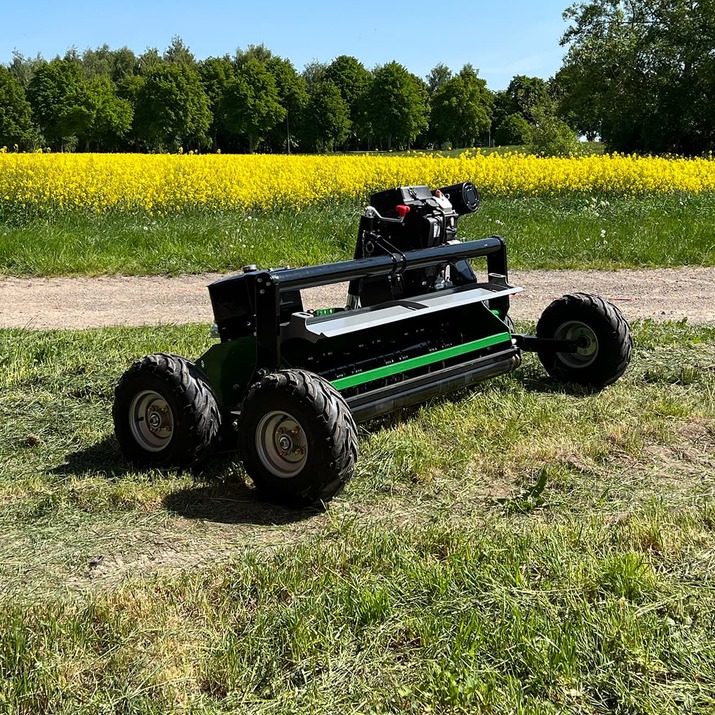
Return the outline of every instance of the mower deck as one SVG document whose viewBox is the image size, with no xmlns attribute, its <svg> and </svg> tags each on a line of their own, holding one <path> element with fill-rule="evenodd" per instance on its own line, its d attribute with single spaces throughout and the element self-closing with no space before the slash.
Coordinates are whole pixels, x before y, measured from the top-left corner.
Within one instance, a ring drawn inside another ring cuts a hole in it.
<svg viewBox="0 0 715 715">
<path fill-rule="evenodd" d="M 290 322 L 283 332 L 283 339 L 299 338 L 314 342 L 322 338 L 328 338 L 383 325 L 404 321 L 406 319 L 452 309 L 477 302 L 488 301 L 522 292 L 523 288 L 497 283 L 482 283 L 445 289 L 426 295 L 416 296 L 406 300 L 396 300 L 356 310 L 344 311 L 323 315 L 317 315 L 307 312 L 292 313 Z"/>
<path fill-rule="evenodd" d="M 124 454 L 138 466 L 190 466 L 215 449 L 236 448 L 253 483 L 270 498 L 300 504 L 326 501 L 337 494 L 353 473 L 358 449 L 357 423 L 512 371 L 520 365 L 522 353 L 534 351 L 550 376 L 597 390 L 619 379 L 630 361 L 633 343 L 628 326 L 616 307 L 599 297 L 578 293 L 561 297 L 545 309 L 532 336 L 515 333 L 509 315 L 510 297 L 523 289 L 509 284 L 505 240 L 498 236 L 463 242 L 457 236 L 457 219 L 476 210 L 479 203 L 475 185 L 467 182 L 432 190 L 425 186 L 405 186 L 374 194 L 361 217 L 353 260 L 299 268 L 258 269 L 254 264 L 209 285 L 218 341 L 195 361 L 161 352 L 135 361 L 116 386 L 113 413 L 116 434 Z M 301 295 L 303 289 L 349 281 L 345 306 L 306 312 Z M 480 258 L 481 268 L 471 264 Z"/>
</svg>

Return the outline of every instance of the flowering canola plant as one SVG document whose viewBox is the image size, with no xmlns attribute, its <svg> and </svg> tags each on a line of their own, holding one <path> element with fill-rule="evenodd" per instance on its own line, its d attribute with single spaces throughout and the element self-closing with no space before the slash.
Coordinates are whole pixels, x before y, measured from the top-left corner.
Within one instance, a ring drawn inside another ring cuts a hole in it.
<svg viewBox="0 0 715 715">
<path fill-rule="evenodd" d="M 429 155 L 403 156 L 167 155 L 114 154 L 19 154 L 0 151 L 0 217 L 14 214 L 47 215 L 75 210 L 99 213 L 115 210 L 166 213 L 201 210 L 296 208 L 344 199 L 366 201 L 371 192 L 400 185 L 427 185 L 434 187 L 472 180 L 483 194 L 494 196 L 545 195 L 574 192 L 629 194 L 715 191 L 715 161 L 711 158 L 690 159 L 609 155 L 562 158 L 547 158 L 524 154 L 466 153 L 454 158 Z"/>
</svg>

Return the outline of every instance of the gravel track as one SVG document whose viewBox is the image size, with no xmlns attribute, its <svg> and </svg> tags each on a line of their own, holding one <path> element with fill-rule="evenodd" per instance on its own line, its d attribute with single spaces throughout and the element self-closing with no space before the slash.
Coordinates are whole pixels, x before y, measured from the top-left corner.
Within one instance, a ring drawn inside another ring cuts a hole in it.
<svg viewBox="0 0 715 715">
<path fill-rule="evenodd" d="M 206 288 L 207 284 L 221 276 L 216 273 L 173 277 L 24 278 L 0 277 L 0 327 L 20 327 L 34 329 L 78 329 L 106 326 L 129 326 L 212 322 L 211 306 Z M 525 288 L 525 292 L 513 297 L 511 315 L 516 319 L 536 319 L 550 301 L 566 293 L 577 291 L 599 294 L 615 303 L 628 319 L 651 318 L 658 320 L 686 320 L 697 323 L 715 323 L 715 268 L 688 267 L 673 269 L 598 271 L 511 271 L 510 282 Z M 312 289 L 304 292 L 305 307 L 312 308 L 344 305 L 346 289 L 344 284 Z"/>
</svg>

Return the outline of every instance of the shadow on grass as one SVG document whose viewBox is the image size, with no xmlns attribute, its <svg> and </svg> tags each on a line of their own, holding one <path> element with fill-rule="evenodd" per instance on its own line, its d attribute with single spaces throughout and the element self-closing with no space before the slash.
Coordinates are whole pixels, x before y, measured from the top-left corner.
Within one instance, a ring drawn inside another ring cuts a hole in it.
<svg viewBox="0 0 715 715">
<path fill-rule="evenodd" d="M 520 367 L 509 374 L 497 379 L 502 381 L 503 389 L 511 389 L 514 383 L 521 385 L 525 391 L 538 393 L 560 395 L 578 398 L 585 398 L 601 392 L 603 388 L 591 387 L 571 382 L 566 382 L 550 376 L 545 371 L 536 361 L 535 356 L 527 357 Z"/>
<path fill-rule="evenodd" d="M 163 500 L 164 506 L 173 513 L 188 519 L 195 519 L 230 524 L 283 525 L 302 521 L 322 514 L 325 510 L 322 505 L 298 508 L 291 508 L 271 503 L 261 499 L 254 490 L 237 480 L 226 483 L 217 483 L 178 490 L 167 495 Z"/>
<path fill-rule="evenodd" d="M 75 476 L 79 473 L 88 472 L 98 472 L 110 479 L 124 476 L 135 471 L 133 467 L 127 462 L 121 454 L 115 437 L 111 435 L 98 442 L 85 448 L 66 455 L 64 463 L 58 465 L 50 471 L 54 474 L 65 477 Z"/>
<path fill-rule="evenodd" d="M 287 524 L 310 518 L 324 512 L 322 505 L 299 508 L 289 508 L 262 500 L 256 491 L 248 487 L 243 479 L 244 471 L 233 454 L 217 456 L 184 472 L 194 478 L 194 485 L 170 492 L 162 500 L 164 507 L 175 514 L 186 518 L 233 524 L 247 523 L 259 525 L 274 525 Z M 72 478 L 82 474 L 101 475 L 109 481 L 116 481 L 136 475 L 136 470 L 121 454 L 115 437 L 110 435 L 95 444 L 67 455 L 64 462 L 50 471 L 59 477 Z M 169 476 L 174 470 L 153 470 Z"/>
<path fill-rule="evenodd" d="M 523 376 L 518 379 L 527 392 L 534 392 L 546 394 L 563 395 L 576 398 L 583 398 L 595 395 L 602 391 L 602 389 L 571 383 L 561 382 L 547 376 Z"/>
</svg>

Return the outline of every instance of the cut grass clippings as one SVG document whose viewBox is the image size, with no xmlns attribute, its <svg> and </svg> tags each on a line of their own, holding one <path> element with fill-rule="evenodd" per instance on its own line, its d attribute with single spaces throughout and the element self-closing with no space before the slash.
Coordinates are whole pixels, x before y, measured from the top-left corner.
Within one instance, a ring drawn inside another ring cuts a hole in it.
<svg viewBox="0 0 715 715">
<path fill-rule="evenodd" d="M 135 472 L 122 460 L 112 436 L 111 405 L 114 383 L 133 358 L 162 349 L 195 357 L 209 345 L 207 326 L 43 332 L 3 329 L 0 338 L 0 711 L 16 713 L 335 712 L 710 713 L 715 707 L 715 564 L 715 327 L 643 322 L 633 326 L 637 349 L 633 364 L 621 381 L 597 394 L 552 384 L 530 354 L 516 373 L 361 428 L 358 474 L 328 510 L 289 511 L 259 501 L 234 460 L 217 457 L 196 473 Z"/>
</svg>

